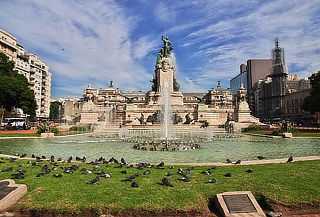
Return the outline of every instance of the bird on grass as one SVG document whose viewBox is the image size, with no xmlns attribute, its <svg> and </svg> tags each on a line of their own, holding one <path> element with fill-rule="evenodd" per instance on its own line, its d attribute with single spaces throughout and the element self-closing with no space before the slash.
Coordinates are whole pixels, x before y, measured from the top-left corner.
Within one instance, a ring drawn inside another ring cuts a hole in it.
<svg viewBox="0 0 320 217">
<path fill-rule="evenodd" d="M 258 159 L 261 160 L 265 159 L 267 157 L 261 156 L 257 156 Z"/>
<path fill-rule="evenodd" d="M 232 175 L 232 173 L 227 173 L 223 176 L 227 177 L 231 177 Z"/>
<path fill-rule="evenodd" d="M 143 172 L 144 175 L 148 175 L 152 173 L 151 172 L 150 170 L 147 170 Z"/>
<path fill-rule="evenodd" d="M 111 178 L 113 176 L 110 174 L 103 174 L 101 175 L 100 176 L 100 177 L 105 178 Z"/>
<path fill-rule="evenodd" d="M 291 162 L 293 161 L 293 157 L 291 156 L 290 156 L 287 161 L 288 162 L 286 163 Z"/>
<path fill-rule="evenodd" d="M 247 173 L 252 173 L 254 171 L 251 169 L 246 170 Z"/>
<path fill-rule="evenodd" d="M 159 169 L 163 169 L 164 163 L 165 162 L 160 162 L 162 163 L 159 163 L 156 167 Z"/>
<path fill-rule="evenodd" d="M 86 183 L 89 184 L 98 184 L 100 180 L 98 176 L 97 177 L 93 179 Z"/>
<path fill-rule="evenodd" d="M 164 178 L 162 180 L 162 184 L 166 186 L 173 187 L 173 184 L 168 180 L 170 179 Z"/>
<path fill-rule="evenodd" d="M 61 178 L 62 176 L 62 174 L 54 174 L 53 177 L 57 178 Z"/>
<path fill-rule="evenodd" d="M 187 177 L 180 177 L 182 178 L 178 178 L 178 180 L 186 182 L 190 182 L 190 179 Z"/>
<path fill-rule="evenodd" d="M 225 160 L 228 162 L 226 163 L 231 163 L 233 162 L 229 159 Z"/>
<path fill-rule="evenodd" d="M 131 183 L 131 187 L 136 188 L 140 187 L 138 186 L 140 185 L 136 182 L 134 181 Z"/>
<path fill-rule="evenodd" d="M 215 183 L 216 183 L 216 179 L 209 179 L 206 183 L 205 181 L 206 184 Z"/>
</svg>

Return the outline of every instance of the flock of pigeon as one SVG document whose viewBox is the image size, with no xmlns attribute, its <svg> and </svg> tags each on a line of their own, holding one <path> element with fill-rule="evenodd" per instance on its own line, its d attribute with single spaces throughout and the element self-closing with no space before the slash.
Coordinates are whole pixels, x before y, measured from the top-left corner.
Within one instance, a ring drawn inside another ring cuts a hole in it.
<svg viewBox="0 0 320 217">
<path fill-rule="evenodd" d="M 79 170 L 83 174 L 94 174 L 97 176 L 95 178 L 87 182 L 87 184 L 98 184 L 101 178 L 110 178 L 113 176 L 105 172 L 100 168 L 99 164 L 111 164 L 118 165 L 115 167 L 124 169 L 119 172 L 122 174 L 127 174 L 127 170 L 130 168 L 136 168 L 144 171 L 140 173 L 140 172 L 128 176 L 121 181 L 131 181 L 131 187 L 138 188 L 139 184 L 137 183 L 136 178 L 142 175 L 146 176 L 151 174 L 150 168 L 160 169 L 164 169 L 164 162 L 162 162 L 157 165 L 153 165 L 149 163 L 139 163 L 135 165 L 127 163 L 125 159 L 121 158 L 120 162 L 113 157 L 108 160 L 102 157 L 93 161 L 87 163 L 93 165 L 93 169 L 91 170 L 85 168 L 79 169 L 81 164 L 74 164 L 70 166 L 60 166 L 59 163 L 65 162 L 60 158 L 55 159 L 52 155 L 49 160 L 44 156 L 39 157 L 34 155 L 30 156 L 36 160 L 27 162 L 32 166 L 41 167 L 40 172 L 35 177 L 41 177 L 47 175 L 53 171 L 62 170 L 66 174 L 71 174 Z M 11 174 L 11 178 L 16 179 L 24 179 L 27 171 L 24 169 L 22 164 L 18 164 L 19 170 L 14 171 L 13 167 L 9 167 L 1 170 L 1 172 L 16 172 Z M 180 167 L 176 172 L 180 176 L 177 180 L 184 182 L 190 182 L 191 171 L 194 170 L 194 167 L 190 167 L 184 171 Z M 166 177 L 162 179 L 160 184 L 166 186 L 173 187 L 173 185 L 167 177 L 169 177 L 175 174 L 175 172 L 166 173 Z M 213 170 L 217 167 L 213 167 L 200 172 L 206 175 L 211 175 Z M 86 158 L 75 157 L 75 161 L 84 163 L 86 162 Z M 10 163 L 14 163 L 19 158 L 11 158 L 6 159 Z M 233 163 L 230 159 L 227 159 L 227 163 L 240 164 L 242 160 L 239 160 Z M 206 181 L 207 184 L 216 182 L 216 179 L 213 178 Z M 63 176 L 61 173 L 52 175 L 56 178 L 62 178 Z M 0 158 L 0 164 L 7 163 L 5 158 Z M 286 162 L 293 162 L 293 157 L 291 155 Z M 17 154 L 17 157 L 24 158 L 28 155 L 24 154 L 21 155 Z M 233 173 L 227 173 L 223 175 L 226 177 L 231 177 Z M 72 163 L 73 158 L 69 157 L 66 162 L 71 163 Z M 168 169 L 174 171 L 174 166 L 168 166 Z M 248 173 L 252 173 L 253 172 L 252 168 L 245 171 Z M 262 156 L 256 157 L 261 160 L 266 158 Z M 50 164 L 41 164 L 46 161 Z"/>
</svg>

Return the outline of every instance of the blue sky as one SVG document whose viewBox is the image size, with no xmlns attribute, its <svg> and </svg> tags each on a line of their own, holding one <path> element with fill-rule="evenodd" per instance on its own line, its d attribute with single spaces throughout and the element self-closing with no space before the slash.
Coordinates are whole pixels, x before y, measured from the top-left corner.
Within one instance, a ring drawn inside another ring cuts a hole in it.
<svg viewBox="0 0 320 217">
<path fill-rule="evenodd" d="M 81 96 L 88 83 L 92 83 L 95 88 L 103 88 L 108 86 L 110 80 L 114 80 L 114 85 L 122 90 L 150 90 L 157 52 L 162 46 L 161 35 L 167 34 L 173 44 L 178 67 L 177 77 L 183 91 L 187 92 L 196 91 L 206 91 L 215 86 L 220 79 L 224 87 L 229 87 L 229 80 L 239 73 L 239 65 L 248 59 L 271 58 L 271 51 L 276 37 L 280 38 L 280 46 L 285 48 L 286 62 L 288 66 L 289 73 L 297 73 L 301 77 L 307 77 L 320 70 L 320 0 L 267 0 L 263 1 L 251 0 L 179 0 L 120 0 L 116 1 L 108 0 L 0 0 L 0 28 L 15 36 L 20 44 L 29 51 L 35 53 L 48 64 L 53 75 L 52 88 L 52 98 Z"/>
</svg>

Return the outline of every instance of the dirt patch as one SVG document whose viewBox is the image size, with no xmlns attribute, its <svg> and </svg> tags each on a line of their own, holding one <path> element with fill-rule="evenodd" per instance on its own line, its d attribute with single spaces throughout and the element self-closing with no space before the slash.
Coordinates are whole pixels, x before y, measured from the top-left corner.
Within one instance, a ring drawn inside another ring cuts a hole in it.
<svg viewBox="0 0 320 217">
<path fill-rule="evenodd" d="M 14 217 L 142 217 L 167 217 L 171 216 L 184 217 L 218 217 L 219 215 L 217 211 L 212 206 L 210 209 L 202 212 L 194 211 L 162 211 L 158 212 L 144 211 L 135 210 L 121 211 L 107 211 L 86 210 L 79 213 L 61 212 L 56 212 L 45 210 L 22 210 L 14 212 Z M 320 217 L 320 202 L 314 203 L 301 203 L 294 206 L 290 206 L 278 204 L 274 204 L 270 205 L 268 210 L 263 210 L 267 213 L 271 211 L 275 213 L 282 213 L 282 216 L 289 217 Z"/>
<path fill-rule="evenodd" d="M 29 134 L 33 133 L 32 134 L 37 132 L 37 129 L 33 129 L 29 130 L 0 130 L 0 133 L 4 133 L 9 134 L 7 133 L 17 134 L 15 133 L 24 134 Z"/>
<path fill-rule="evenodd" d="M 282 213 L 285 216 L 320 216 L 320 202 L 315 202 L 313 203 L 301 203 L 297 205 L 291 206 L 284 205 L 278 204 L 272 204 L 272 209 L 276 212 Z"/>
<path fill-rule="evenodd" d="M 44 210 L 39 210 L 25 211 L 21 210 L 23 211 L 16 211 L 14 216 L 17 217 L 101 217 L 138 217 L 167 217 L 171 216 L 184 217 L 217 217 L 216 215 L 209 212 L 198 212 L 190 211 L 186 212 L 182 211 L 163 211 L 159 212 L 141 211 L 123 211 L 119 212 L 111 211 L 100 212 L 93 210 L 87 210 L 80 213 L 76 214 L 65 212 L 61 213 L 48 211 Z"/>
</svg>

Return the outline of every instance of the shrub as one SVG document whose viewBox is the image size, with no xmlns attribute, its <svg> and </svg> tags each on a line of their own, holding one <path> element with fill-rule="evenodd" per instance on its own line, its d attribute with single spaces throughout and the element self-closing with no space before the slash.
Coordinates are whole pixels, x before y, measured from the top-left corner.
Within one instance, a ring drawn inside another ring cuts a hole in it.
<svg viewBox="0 0 320 217">
<path fill-rule="evenodd" d="M 87 128 L 86 127 L 78 126 L 74 126 L 70 128 L 69 127 L 69 131 L 87 131 Z"/>
<path fill-rule="evenodd" d="M 282 130 L 280 129 L 276 129 L 272 131 L 272 135 L 277 136 L 281 134 L 282 132 Z"/>
<path fill-rule="evenodd" d="M 242 132 L 257 131 L 259 131 L 264 130 L 262 126 L 250 126 L 246 128 L 244 128 L 243 127 Z"/>
<path fill-rule="evenodd" d="M 57 128 L 54 128 L 50 129 L 50 132 L 55 134 L 54 135 L 60 134 L 59 133 L 59 129 Z"/>
<path fill-rule="evenodd" d="M 37 132 L 37 134 L 45 133 L 47 130 L 45 127 L 40 127 Z"/>
<path fill-rule="evenodd" d="M 295 128 L 291 128 L 291 130 L 290 128 L 288 132 L 291 133 L 298 133 L 298 130 Z"/>
</svg>

